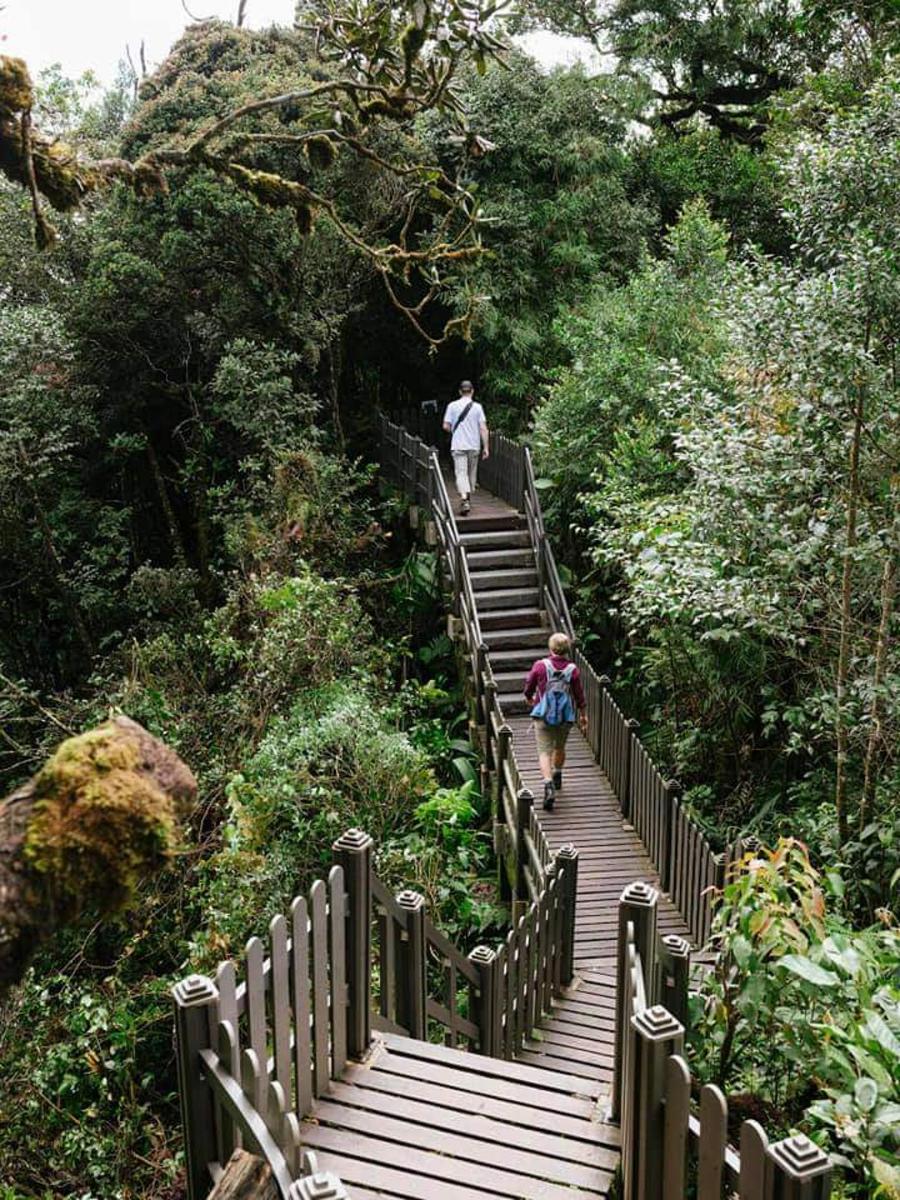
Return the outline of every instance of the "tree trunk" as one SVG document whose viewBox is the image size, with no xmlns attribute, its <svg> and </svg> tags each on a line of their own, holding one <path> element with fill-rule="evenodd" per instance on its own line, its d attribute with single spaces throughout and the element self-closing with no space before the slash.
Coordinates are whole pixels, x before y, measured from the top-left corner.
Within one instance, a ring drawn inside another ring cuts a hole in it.
<svg viewBox="0 0 900 1200">
<path fill-rule="evenodd" d="M 69 619 L 88 658 L 92 658 L 94 653 L 94 644 L 82 609 L 77 595 L 68 580 L 63 563 L 57 549 L 51 526 L 39 494 L 29 477 L 30 459 L 22 443 L 18 447 L 19 457 L 22 465 L 24 484 L 34 508 L 45 552 L 57 590 L 62 597 Z"/>
<path fill-rule="evenodd" d="M 149 435 L 145 432 L 145 441 L 147 454 L 160 502 L 169 532 L 174 557 L 178 565 L 182 567 L 187 567 L 187 556 L 173 507 L 170 500 L 166 484 L 153 443 Z"/>
<path fill-rule="evenodd" d="M 877 776 L 876 762 L 879 749 L 883 742 L 882 724 L 884 709 L 883 686 L 887 668 L 887 661 L 896 592 L 898 557 L 897 533 L 898 527 L 896 517 L 891 531 L 882 573 L 881 588 L 881 610 L 876 642 L 872 701 L 870 711 L 870 729 L 865 753 L 863 790 L 859 815 L 860 833 L 868 821 L 873 805 Z"/>
<path fill-rule="evenodd" d="M 840 839 L 843 843 L 848 838 L 849 826 L 846 808 L 846 774 L 848 759 L 848 737 L 844 709 L 846 698 L 850 656 L 852 592 L 852 560 L 857 541 L 857 526 L 859 491 L 859 471 L 860 449 L 864 415 L 863 395 L 861 390 L 857 398 L 849 460 L 849 492 L 847 508 L 841 591 L 840 641 L 836 673 L 835 724 L 836 751 L 835 804 Z"/>
<path fill-rule="evenodd" d="M 234 1152 L 218 1182 L 209 1196 L 207 1200 L 277 1200 L 277 1190 L 269 1168 L 262 1159 L 239 1149 Z"/>
<path fill-rule="evenodd" d="M 0 803 L 0 996 L 21 979 L 38 944 L 86 910 L 100 914 L 122 908 L 132 902 L 142 876 L 165 865 L 177 847 L 179 824 L 188 814 L 197 793 L 193 775 L 175 753 L 128 717 L 121 717 L 66 741 L 32 779 Z"/>
</svg>

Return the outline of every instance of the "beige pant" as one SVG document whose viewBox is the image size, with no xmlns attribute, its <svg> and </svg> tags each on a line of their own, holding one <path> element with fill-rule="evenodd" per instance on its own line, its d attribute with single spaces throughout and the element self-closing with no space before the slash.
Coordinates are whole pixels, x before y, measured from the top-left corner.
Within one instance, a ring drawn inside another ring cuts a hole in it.
<svg viewBox="0 0 900 1200">
<path fill-rule="evenodd" d="M 552 726 L 548 725 L 541 719 L 534 719 L 535 735 L 538 753 L 551 755 L 558 750 L 564 750 L 572 725 L 567 722 Z"/>
<path fill-rule="evenodd" d="M 480 455 L 480 450 L 453 450 L 452 457 L 457 491 L 461 497 L 469 496 L 475 489 L 477 485 L 478 464 Z"/>
</svg>

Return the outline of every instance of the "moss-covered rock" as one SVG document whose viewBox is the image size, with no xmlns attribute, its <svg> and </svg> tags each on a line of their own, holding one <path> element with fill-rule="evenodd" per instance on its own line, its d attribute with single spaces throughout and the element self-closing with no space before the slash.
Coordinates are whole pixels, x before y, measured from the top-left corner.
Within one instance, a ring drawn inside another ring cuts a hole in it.
<svg viewBox="0 0 900 1200">
<path fill-rule="evenodd" d="M 32 107 L 34 97 L 32 84 L 26 63 L 20 58 L 0 54 L 0 112 L 11 114 L 28 110 Z"/>
<path fill-rule="evenodd" d="M 48 880 L 56 897 L 69 907 L 76 896 L 103 912 L 119 907 L 130 899 L 141 876 L 169 858 L 177 846 L 179 804 L 147 767 L 141 740 L 132 730 L 110 723 L 64 742 L 35 778 L 34 809 L 25 840 L 24 855 L 29 867 Z"/>
<path fill-rule="evenodd" d="M 173 751 L 128 718 L 122 717 L 65 741 L 31 781 L 0 804 L 0 991 L 20 977 L 38 942 L 84 911 L 99 915 L 125 906 L 133 900 L 141 879 L 166 864 L 178 847 L 180 825 L 196 796 L 196 783 L 191 772 Z"/>
</svg>

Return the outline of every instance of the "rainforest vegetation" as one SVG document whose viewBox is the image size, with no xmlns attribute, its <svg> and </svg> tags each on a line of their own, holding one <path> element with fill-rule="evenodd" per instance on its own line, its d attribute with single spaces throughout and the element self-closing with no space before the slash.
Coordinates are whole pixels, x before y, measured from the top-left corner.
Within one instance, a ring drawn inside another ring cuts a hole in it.
<svg viewBox="0 0 900 1200">
<path fill-rule="evenodd" d="M 489 822 L 433 554 L 410 539 L 402 502 L 376 479 L 374 416 L 453 398 L 460 378 L 473 378 L 491 424 L 532 444 L 544 508 L 582 641 L 717 850 L 750 833 L 762 841 L 756 867 L 727 883 L 713 930 L 720 962 L 694 1001 L 691 1065 L 776 1130 L 803 1129 L 837 1156 L 841 1196 L 900 1198 L 900 580 L 900 18 L 891 0 L 527 1 L 515 9 L 409 0 L 389 9 L 302 0 L 294 27 L 257 30 L 214 20 L 191 24 L 158 69 L 105 90 L 52 69 L 30 81 L 19 59 L 0 56 L 0 775 L 5 795 L 39 768 L 59 741 L 121 711 L 167 742 L 196 773 L 200 795 L 172 870 L 143 882 L 133 912 L 83 924 L 47 944 L 0 1014 L 0 1198 L 175 1200 L 184 1194 L 168 988 L 189 970 L 212 970 L 327 866 L 334 837 L 354 824 L 374 835 L 382 877 L 421 889 L 443 927 L 466 947 L 502 936 L 508 918 L 495 890 Z M 551 71 L 525 54 L 516 36 L 538 28 L 574 35 L 601 57 Z"/>
</svg>

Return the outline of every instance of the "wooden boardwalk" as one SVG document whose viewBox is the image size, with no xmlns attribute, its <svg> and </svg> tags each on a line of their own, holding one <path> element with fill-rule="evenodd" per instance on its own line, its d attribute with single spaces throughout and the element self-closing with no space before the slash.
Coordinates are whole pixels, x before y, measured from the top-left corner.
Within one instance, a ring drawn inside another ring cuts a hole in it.
<svg viewBox="0 0 900 1200">
<path fill-rule="evenodd" d="M 466 550 L 477 606 L 502 704 L 513 733 L 513 745 L 525 785 L 533 792 L 540 822 L 553 851 L 570 842 L 580 852 L 576 917 L 576 981 L 555 1005 L 552 1019 L 543 1023 L 539 1038 L 528 1042 L 519 1061 L 597 1081 L 606 1090 L 611 1083 L 614 1049 L 615 962 L 619 895 L 628 884 L 639 879 L 660 887 L 659 875 L 639 837 L 623 818 L 615 793 L 577 728 L 570 734 L 563 785 L 551 814 L 540 809 L 543 790 L 534 741 L 533 722 L 526 712 L 521 692 L 528 665 L 545 653 L 549 630 L 537 605 L 537 572 L 522 517 L 503 500 L 480 488 L 474 495 L 470 515 L 457 518 L 457 527 Z M 667 896 L 661 894 L 658 917 L 660 934 L 675 934 L 690 940 L 687 926 Z M 451 479 L 447 479 L 448 493 L 453 495 Z"/>
<path fill-rule="evenodd" d="M 579 1200 L 606 1196 L 618 1161 L 619 1128 L 604 1123 L 598 1108 L 601 1086 L 591 1079 L 476 1055 L 390 1034 L 378 1041 L 367 1063 L 347 1065 L 342 1082 L 334 1083 L 301 1129 L 303 1145 L 315 1150 L 320 1168 L 337 1173 L 354 1200 L 394 1197 L 411 1200 Z"/>
</svg>

